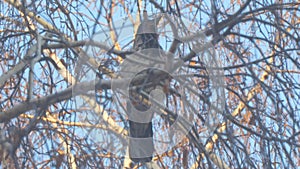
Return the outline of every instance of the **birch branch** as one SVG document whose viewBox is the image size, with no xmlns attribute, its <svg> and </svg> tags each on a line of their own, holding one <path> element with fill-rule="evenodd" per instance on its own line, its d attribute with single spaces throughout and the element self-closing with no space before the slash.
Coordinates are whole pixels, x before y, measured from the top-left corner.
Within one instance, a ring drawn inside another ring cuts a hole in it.
<svg viewBox="0 0 300 169">
<path fill-rule="evenodd" d="M 246 102 L 251 100 L 257 92 L 259 92 L 261 89 L 260 83 L 259 83 L 253 88 L 248 93 L 246 98 Z M 213 148 L 213 145 L 217 142 L 219 138 L 218 134 L 214 134 L 212 137 L 211 141 L 210 141 L 206 144 L 205 149 L 209 152 L 211 152 Z M 240 101 L 237 107 L 231 114 L 231 116 L 235 117 L 240 114 L 245 107 L 246 106 L 244 102 L 242 101 Z M 260 81 L 263 82 L 267 80 L 271 71 L 272 71 L 271 66 L 267 64 L 266 67 L 265 71 L 262 74 L 260 78 Z M 275 54 L 277 49 L 279 48 L 276 44 L 270 56 L 273 56 L 269 58 L 269 63 L 273 63 Z M 225 131 L 227 126 L 226 127 L 226 122 L 223 122 L 220 126 L 217 131 L 217 133 L 221 133 Z M 278 42 L 280 41 L 280 38 L 282 39 L 286 37 L 286 34 L 281 35 L 281 37 L 279 32 L 277 32 L 276 35 L 275 41 Z M 195 169 L 198 168 L 198 164 L 196 161 L 191 168 L 191 169 Z M 204 155 L 202 154 L 200 154 L 198 158 L 201 158 L 199 157 Z"/>
</svg>

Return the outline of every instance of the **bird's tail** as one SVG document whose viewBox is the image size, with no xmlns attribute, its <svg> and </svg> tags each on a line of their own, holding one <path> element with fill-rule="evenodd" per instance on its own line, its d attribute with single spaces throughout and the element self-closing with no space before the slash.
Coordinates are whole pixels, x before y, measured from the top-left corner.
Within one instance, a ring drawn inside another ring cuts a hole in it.
<svg viewBox="0 0 300 169">
<path fill-rule="evenodd" d="M 129 156 L 132 161 L 137 162 L 150 162 L 152 159 L 152 155 L 154 151 L 153 137 L 152 122 L 146 123 L 139 123 L 131 121 L 129 121 L 130 129 L 129 151 Z"/>
</svg>

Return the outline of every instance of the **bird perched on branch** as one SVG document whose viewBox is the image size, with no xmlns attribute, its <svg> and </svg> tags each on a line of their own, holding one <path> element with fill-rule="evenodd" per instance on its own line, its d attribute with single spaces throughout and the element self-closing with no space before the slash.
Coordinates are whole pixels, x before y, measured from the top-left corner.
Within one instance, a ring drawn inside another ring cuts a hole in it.
<svg viewBox="0 0 300 169">
<path fill-rule="evenodd" d="M 152 124 L 151 120 L 148 122 L 137 122 L 129 119 L 129 127 L 130 129 L 129 134 L 132 139 L 129 140 L 129 156 L 132 161 L 144 163 L 145 162 L 150 162 L 152 159 L 152 155 L 154 151 L 153 136 Z M 151 79 L 154 78 L 149 76 L 149 71 L 142 71 L 135 76 L 145 77 L 141 80 L 132 80 L 130 91 L 130 97 L 131 105 L 127 104 L 127 113 L 131 113 L 132 109 L 133 105 L 137 111 L 145 111 L 149 108 L 149 104 L 146 103 L 150 101 L 149 100 L 148 96 L 153 89 L 153 85 L 145 85 L 151 83 Z M 149 20 L 146 11 L 144 11 L 144 19 L 138 28 L 134 41 L 133 49 L 138 52 L 147 49 L 162 49 L 158 41 L 158 35 L 156 29 L 157 19 Z M 148 138 L 144 140 L 143 138 Z"/>
</svg>

